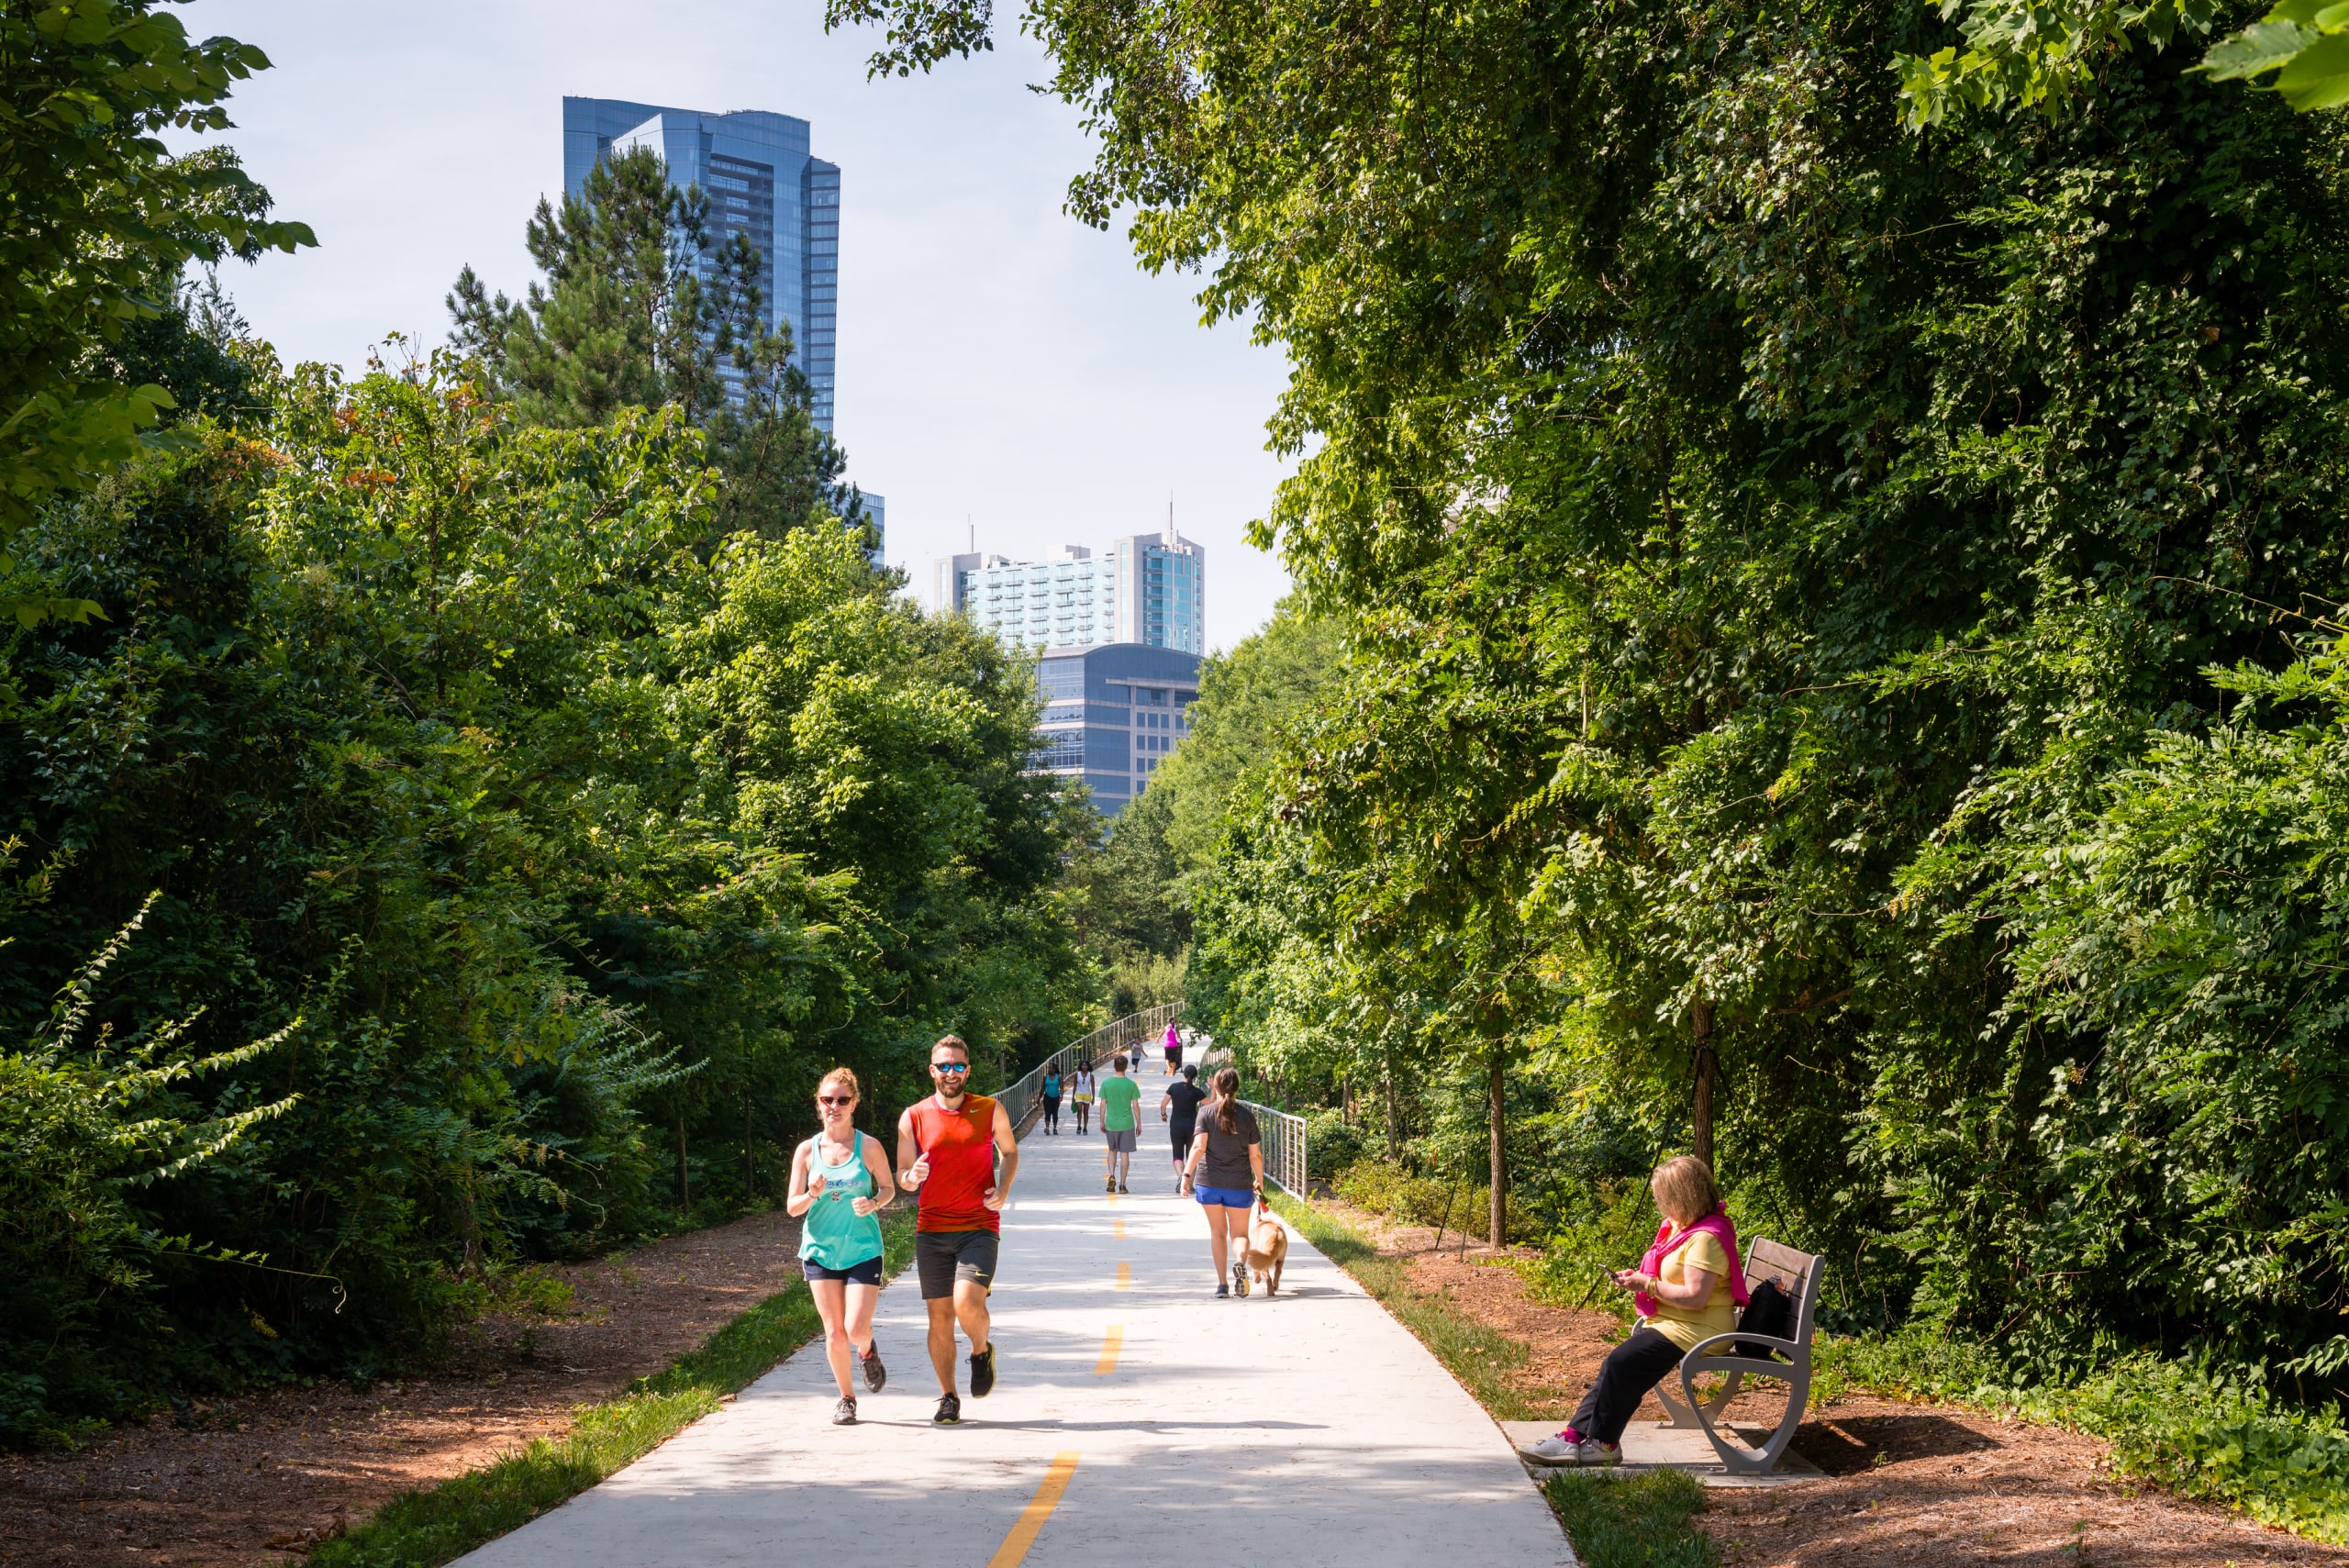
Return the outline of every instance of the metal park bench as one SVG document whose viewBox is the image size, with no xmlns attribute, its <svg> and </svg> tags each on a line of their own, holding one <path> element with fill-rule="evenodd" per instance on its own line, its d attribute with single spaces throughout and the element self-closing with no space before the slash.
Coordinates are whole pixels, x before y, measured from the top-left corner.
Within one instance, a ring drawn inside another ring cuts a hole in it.
<svg viewBox="0 0 2349 1568">
<path fill-rule="evenodd" d="M 1787 1339 L 1739 1330 L 1703 1339 L 1685 1355 L 1678 1368 L 1680 1389 L 1673 1392 L 1668 1380 L 1654 1390 L 1670 1418 L 1663 1426 L 1702 1429 L 1729 1473 L 1759 1475 L 1776 1471 L 1805 1413 L 1812 1373 L 1812 1344 L 1823 1261 L 1765 1239 L 1754 1240 L 1743 1254 L 1748 1292 L 1765 1280 L 1775 1280 L 1794 1305 L 1793 1335 Z M 1750 1448 L 1724 1433 L 1723 1413 L 1749 1376 L 1776 1379 L 1787 1385 L 1786 1407 L 1761 1448 Z M 1698 1397 L 1698 1379 L 1723 1375 L 1722 1386 L 1709 1398 Z M 1768 1358 L 1736 1353 L 1743 1345 L 1776 1352 Z"/>
</svg>

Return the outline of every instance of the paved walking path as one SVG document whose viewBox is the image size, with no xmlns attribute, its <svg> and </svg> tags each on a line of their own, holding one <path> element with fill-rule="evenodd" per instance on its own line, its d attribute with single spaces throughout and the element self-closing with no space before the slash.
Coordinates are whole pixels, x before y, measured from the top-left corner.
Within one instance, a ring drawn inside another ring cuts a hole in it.
<svg viewBox="0 0 2349 1568">
<path fill-rule="evenodd" d="M 1218 1301 L 1197 1206 L 1176 1198 L 1167 1141 L 1154 1111 L 1165 1080 L 1142 1076 L 1146 1129 L 1130 1195 L 1103 1193 L 1100 1137 L 1030 1135 L 1005 1228 L 994 1318 L 1000 1382 L 986 1400 L 965 1398 L 959 1428 L 930 1426 L 938 1389 L 924 1350 L 922 1307 L 910 1268 L 882 1295 L 875 1336 L 891 1374 L 885 1393 L 861 1396 L 861 1424 L 840 1429 L 827 1424 L 836 1396 L 819 1344 L 807 1346 L 723 1408 L 605 1484 L 462 1561 L 470 1568 L 934 1565 L 938 1568 L 1130 1568 L 1243 1562 L 1262 1568 L 1412 1568 L 1465 1561 L 1478 1568 L 1561 1568 L 1575 1558 L 1497 1426 L 1421 1345 L 1334 1265 L 1295 1237 L 1281 1296 Z"/>
</svg>

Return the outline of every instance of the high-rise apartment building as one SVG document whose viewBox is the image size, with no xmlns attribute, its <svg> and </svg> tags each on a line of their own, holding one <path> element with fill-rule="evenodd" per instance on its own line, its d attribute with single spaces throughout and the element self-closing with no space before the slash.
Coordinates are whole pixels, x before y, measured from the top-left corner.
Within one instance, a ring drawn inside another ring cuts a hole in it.
<svg viewBox="0 0 2349 1568">
<path fill-rule="evenodd" d="M 752 110 L 718 114 L 611 99 L 567 96 L 563 100 L 565 189 L 576 196 L 597 161 L 611 151 L 649 146 L 663 159 L 674 184 L 696 186 L 708 196 L 708 231 L 720 243 L 744 235 L 760 254 L 760 289 L 771 328 L 789 328 L 796 361 L 809 381 L 813 421 L 829 433 L 833 423 L 840 183 L 839 167 L 810 155 L 810 122 L 784 115 Z"/>
<path fill-rule="evenodd" d="M 1068 545 L 1046 562 L 1020 562 L 999 555 L 973 553 L 941 558 L 934 562 L 930 603 L 940 613 L 963 613 L 1014 647 L 1041 651 L 1132 643 L 1201 655 L 1205 649 L 1204 549 L 1170 530 L 1117 539 L 1108 553 L 1097 557 L 1083 546 Z"/>
</svg>

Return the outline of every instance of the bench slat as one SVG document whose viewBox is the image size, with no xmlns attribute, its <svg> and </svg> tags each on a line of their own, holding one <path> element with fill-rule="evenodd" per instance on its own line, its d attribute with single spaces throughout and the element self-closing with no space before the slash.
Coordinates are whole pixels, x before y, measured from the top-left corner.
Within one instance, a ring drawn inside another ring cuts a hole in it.
<svg viewBox="0 0 2349 1568">
<path fill-rule="evenodd" d="M 1749 1289 L 1764 1279 L 1776 1279 L 1790 1296 L 1798 1298 L 1801 1284 L 1818 1260 L 1812 1255 L 1803 1253 L 1766 1239 L 1751 1242 L 1745 1253 L 1746 1279 Z"/>
</svg>

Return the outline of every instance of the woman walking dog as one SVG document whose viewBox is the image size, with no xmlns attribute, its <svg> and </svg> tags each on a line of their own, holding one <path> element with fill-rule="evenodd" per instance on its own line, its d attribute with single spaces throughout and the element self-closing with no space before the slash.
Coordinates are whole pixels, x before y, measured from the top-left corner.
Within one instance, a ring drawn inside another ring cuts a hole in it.
<svg viewBox="0 0 2349 1568">
<path fill-rule="evenodd" d="M 1651 1178 L 1651 1189 L 1664 1221 L 1639 1266 L 1612 1275 L 1618 1284 L 1631 1291 L 1642 1323 L 1605 1358 L 1572 1421 L 1560 1432 L 1518 1451 L 1527 1459 L 1544 1465 L 1609 1465 L 1620 1462 L 1620 1435 L 1645 1395 L 1678 1366 L 1684 1354 L 1704 1339 L 1736 1329 L 1735 1310 L 1748 1301 L 1737 1241 L 1709 1164 L 1692 1156 L 1678 1156 L 1657 1167 Z"/>
<path fill-rule="evenodd" d="M 818 1087 L 816 1101 L 823 1129 L 796 1151 L 786 1207 L 789 1215 L 805 1218 L 798 1257 L 826 1333 L 827 1354 L 841 1395 L 833 1424 L 855 1424 L 858 1405 L 851 1382 L 852 1351 L 860 1364 L 865 1389 L 879 1392 L 887 1375 L 873 1340 L 872 1324 L 881 1284 L 883 1244 L 877 1214 L 896 1195 L 887 1155 L 877 1140 L 865 1138 L 852 1124 L 860 1092 L 855 1073 L 842 1066 L 827 1074 Z"/>
<path fill-rule="evenodd" d="M 1259 1202 L 1263 1184 L 1263 1155 L 1258 1127 L 1252 1112 L 1238 1101 L 1239 1074 L 1228 1066 L 1217 1072 L 1212 1081 L 1213 1098 L 1199 1107 L 1197 1133 L 1185 1171 L 1184 1184 L 1195 1195 L 1206 1216 L 1217 1281 L 1215 1297 L 1248 1295 L 1247 1265 L 1244 1259 L 1233 1259 L 1232 1242 L 1246 1244 L 1249 1211 Z M 1230 1266 L 1230 1284 L 1225 1284 L 1224 1270 Z"/>
</svg>

